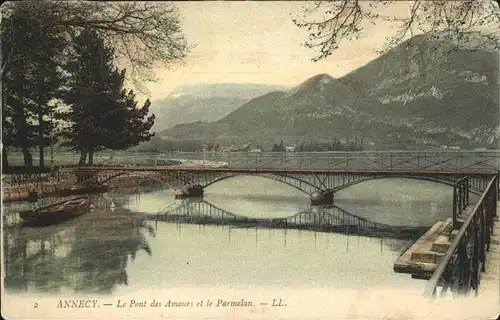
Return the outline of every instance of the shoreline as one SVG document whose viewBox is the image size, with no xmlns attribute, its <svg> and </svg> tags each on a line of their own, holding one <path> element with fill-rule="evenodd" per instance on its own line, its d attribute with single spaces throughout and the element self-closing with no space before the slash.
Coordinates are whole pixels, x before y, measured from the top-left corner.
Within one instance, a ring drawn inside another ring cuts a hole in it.
<svg viewBox="0 0 500 320">
<path fill-rule="evenodd" d="M 97 188 L 90 188 L 86 186 L 79 185 L 75 180 L 66 180 L 55 183 L 56 182 L 43 182 L 41 187 L 35 184 L 27 184 L 19 186 L 10 186 L 2 187 L 2 203 L 8 203 L 28 200 L 29 191 L 37 191 L 41 188 L 42 192 L 37 195 L 40 198 L 55 196 L 61 196 L 82 194 L 91 192 L 94 193 L 103 193 L 116 188 L 136 187 L 140 186 L 151 185 L 156 181 L 154 179 L 146 176 L 124 176 L 122 177 L 117 177 L 108 183 L 107 187 Z"/>
</svg>

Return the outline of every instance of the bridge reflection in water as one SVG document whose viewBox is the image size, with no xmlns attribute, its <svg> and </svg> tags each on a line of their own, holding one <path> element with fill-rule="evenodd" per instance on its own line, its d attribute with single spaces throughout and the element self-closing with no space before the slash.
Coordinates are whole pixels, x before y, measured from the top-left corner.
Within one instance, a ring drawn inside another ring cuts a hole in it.
<svg viewBox="0 0 500 320">
<path fill-rule="evenodd" d="M 429 228 L 428 227 L 398 226 L 375 222 L 355 215 L 335 205 L 314 206 L 309 209 L 285 218 L 256 218 L 240 215 L 230 212 L 202 199 L 190 199 L 177 202 L 159 214 L 146 214 L 147 220 L 170 222 L 215 225 L 226 225 L 244 228 L 263 228 L 307 230 L 321 232 L 328 232 L 403 239 L 416 239 Z"/>
<path fill-rule="evenodd" d="M 5 288 L 11 292 L 30 292 L 106 294 L 122 290 L 132 282 L 147 283 L 132 266 L 131 262 L 141 250 L 151 257 L 152 268 L 166 268 L 162 252 L 167 238 L 171 249 L 180 260 L 186 258 L 175 248 L 199 248 L 192 244 L 191 235 L 199 236 L 206 235 L 200 242 L 212 241 L 217 250 L 229 250 L 226 259 L 230 260 L 235 248 L 247 250 L 251 253 L 260 252 L 245 243 L 245 229 L 251 234 L 255 230 L 256 246 L 268 241 L 267 235 L 276 249 L 283 243 L 287 252 L 296 247 L 299 240 L 313 248 L 322 248 L 327 242 L 329 247 L 338 249 L 345 244 L 347 253 L 360 246 L 359 239 L 353 242 L 351 236 L 341 238 L 318 232 L 300 232 L 301 229 L 344 234 L 378 235 L 381 239 L 373 238 L 362 240 L 362 245 L 371 245 L 375 243 L 377 252 L 380 240 L 380 254 L 388 259 L 388 269 L 393 257 L 382 249 L 388 245 L 391 252 L 399 252 L 412 241 L 403 241 L 396 238 L 408 238 L 411 231 L 418 233 L 418 228 L 396 227 L 363 219 L 335 206 L 313 208 L 293 215 L 287 218 L 269 219 L 247 217 L 229 212 L 203 200 L 178 202 L 164 212 L 157 214 L 139 212 L 128 208 L 130 198 L 108 195 L 91 195 L 91 201 L 95 209 L 90 213 L 63 224 L 41 228 L 21 228 L 13 221 L 21 205 L 12 206 L 7 214 L 12 217 L 12 224 L 4 230 L 4 243 Z M 180 227 L 185 223 L 192 223 L 204 230 L 192 230 L 193 225 L 187 226 L 187 237 L 180 237 Z M 227 229 L 230 245 L 221 242 Z M 171 235 L 175 228 L 175 222 L 179 229 L 179 237 Z M 188 283 L 193 280 L 180 278 L 178 284 Z M 171 278 L 164 278 L 161 283 L 173 283 Z M 173 262 L 170 268 L 175 273 L 177 263 Z M 277 233 L 265 227 L 280 229 Z M 212 277 L 200 272 L 199 277 Z M 305 255 L 314 256 L 307 249 Z M 153 230 L 155 222 L 159 232 Z M 210 224 L 221 228 L 209 228 Z M 139 259 L 145 259 L 143 252 Z M 167 220 L 174 223 L 161 223 Z M 140 268 L 140 275 L 145 271 Z M 359 252 L 353 254 L 358 257 Z"/>
</svg>

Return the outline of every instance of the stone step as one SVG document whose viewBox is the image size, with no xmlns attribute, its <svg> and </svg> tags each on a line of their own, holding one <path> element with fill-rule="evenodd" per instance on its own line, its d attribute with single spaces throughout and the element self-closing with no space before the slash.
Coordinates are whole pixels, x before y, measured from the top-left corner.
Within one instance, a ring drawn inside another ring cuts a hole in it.
<svg viewBox="0 0 500 320">
<path fill-rule="evenodd" d="M 444 255 L 443 253 L 434 252 L 430 251 L 425 251 L 421 252 L 413 252 L 411 258 L 412 262 L 427 263 L 433 263 L 438 264 L 441 260 Z"/>
<path fill-rule="evenodd" d="M 411 251 L 411 261 L 418 263 L 432 263 L 437 264 L 440 260 L 443 255 L 442 253 L 433 251 L 433 246 L 437 239 L 438 241 L 437 245 L 442 251 L 443 247 L 440 243 L 445 243 L 442 239 L 438 240 L 441 237 L 447 237 L 442 235 L 444 231 L 450 227 L 452 223 L 452 219 L 446 219 L 445 221 L 441 221 L 437 223 L 419 240 L 423 240 L 418 247 Z"/>
<path fill-rule="evenodd" d="M 451 223 L 451 218 L 444 221 L 438 221 L 411 246 L 400 256 L 396 260 L 393 268 L 395 272 L 411 274 L 417 276 L 424 276 L 429 277 L 435 269 L 436 265 L 435 261 L 439 261 L 439 257 L 435 257 L 435 253 L 428 255 L 433 243 Z"/>
<path fill-rule="evenodd" d="M 450 233 L 449 237 L 449 241 L 452 242 L 459 232 L 459 230 L 454 230 Z"/>
<path fill-rule="evenodd" d="M 439 253 L 445 253 L 448 249 L 451 244 L 451 241 L 450 241 L 448 236 L 442 235 L 441 235 L 437 237 L 437 238 L 434 242 L 431 248 L 431 251 Z"/>
</svg>

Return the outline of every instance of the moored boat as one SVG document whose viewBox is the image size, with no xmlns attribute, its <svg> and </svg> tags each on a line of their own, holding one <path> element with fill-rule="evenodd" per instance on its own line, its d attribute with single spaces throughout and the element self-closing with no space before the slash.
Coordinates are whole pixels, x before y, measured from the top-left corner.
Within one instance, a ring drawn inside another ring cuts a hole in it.
<svg viewBox="0 0 500 320">
<path fill-rule="evenodd" d="M 20 212 L 20 217 L 29 224 L 48 224 L 65 220 L 79 216 L 89 210 L 90 206 L 90 201 L 88 197 L 79 197 L 73 199 L 67 200 L 34 210 L 29 210 Z"/>
</svg>

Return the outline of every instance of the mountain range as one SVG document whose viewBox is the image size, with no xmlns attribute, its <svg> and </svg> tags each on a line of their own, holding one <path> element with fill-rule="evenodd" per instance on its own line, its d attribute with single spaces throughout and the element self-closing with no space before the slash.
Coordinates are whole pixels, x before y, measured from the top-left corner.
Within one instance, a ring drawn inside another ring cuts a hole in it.
<svg viewBox="0 0 500 320">
<path fill-rule="evenodd" d="M 190 84 L 177 87 L 164 99 L 152 102 L 152 112 L 156 115 L 155 124 L 152 130 L 158 132 L 170 128 L 178 124 L 194 122 L 198 121 L 209 122 L 219 120 L 250 100 L 261 95 L 277 90 L 284 90 L 288 87 L 276 85 L 225 83 L 219 83 L 217 84 Z"/>
<path fill-rule="evenodd" d="M 487 49 L 468 50 L 450 41 L 424 35 L 420 35 L 400 44 L 367 64 L 337 79 L 325 74 L 320 74 L 306 80 L 294 88 L 274 90 L 255 97 L 232 111 L 225 109 L 226 115 L 217 120 L 201 120 L 195 123 L 181 124 L 161 132 L 160 135 L 170 139 L 189 139 L 218 140 L 226 142 L 243 143 L 271 142 L 275 141 L 298 142 L 308 140 L 331 140 L 332 138 L 359 137 L 378 146 L 393 147 L 455 145 L 467 148 L 496 146 L 500 137 L 498 97 L 498 52 Z"/>
</svg>

